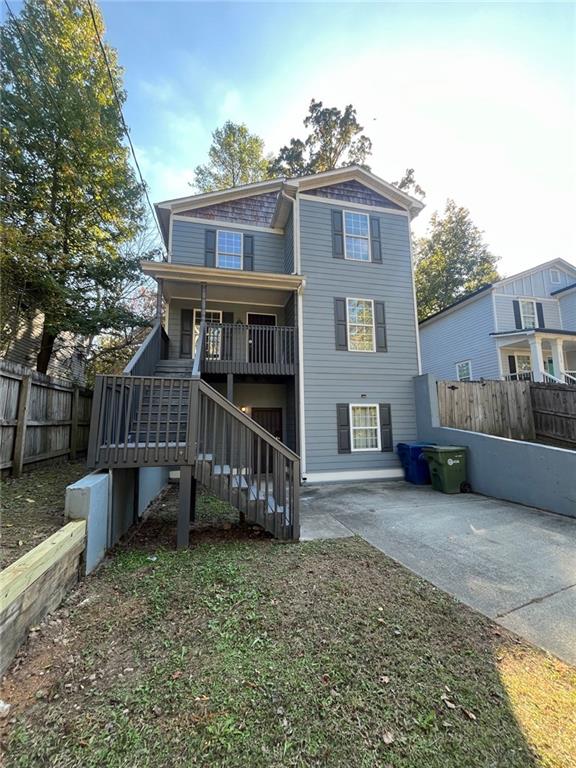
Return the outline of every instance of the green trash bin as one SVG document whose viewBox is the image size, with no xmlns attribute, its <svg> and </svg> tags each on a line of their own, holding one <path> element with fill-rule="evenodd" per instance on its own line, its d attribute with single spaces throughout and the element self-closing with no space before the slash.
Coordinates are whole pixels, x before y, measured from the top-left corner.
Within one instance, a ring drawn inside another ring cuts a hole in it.
<svg viewBox="0 0 576 768">
<path fill-rule="evenodd" d="M 470 490 L 467 480 L 466 467 L 466 447 L 456 446 L 437 446 L 424 446 L 422 451 L 429 465 L 432 485 L 435 490 L 450 494 Z"/>
</svg>

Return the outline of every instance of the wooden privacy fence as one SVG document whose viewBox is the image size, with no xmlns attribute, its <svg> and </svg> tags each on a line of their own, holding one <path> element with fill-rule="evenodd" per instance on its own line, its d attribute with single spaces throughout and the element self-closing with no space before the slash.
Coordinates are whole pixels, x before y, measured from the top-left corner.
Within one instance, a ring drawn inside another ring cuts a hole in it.
<svg viewBox="0 0 576 768">
<path fill-rule="evenodd" d="M 520 440 L 535 440 L 535 433 L 530 394 L 530 381 L 486 381 L 480 382 L 438 381 L 438 399 L 441 425 L 450 427 Z"/>
<path fill-rule="evenodd" d="M 0 469 L 12 468 L 13 475 L 18 476 L 25 465 L 67 455 L 72 459 L 87 449 L 89 432 L 92 392 L 68 382 L 50 377 L 5 360 L 0 360 Z"/>
<path fill-rule="evenodd" d="M 531 401 L 534 418 L 536 438 L 538 441 L 554 443 L 562 447 L 576 448 L 576 387 L 560 384 L 556 385 L 537 383 L 532 383 L 530 387 Z"/>
<path fill-rule="evenodd" d="M 437 381 L 440 425 L 514 439 L 556 444 L 563 447 L 576 449 L 576 388 L 563 384 L 536 383 L 528 381 L 481 381 L 475 382 Z"/>
</svg>

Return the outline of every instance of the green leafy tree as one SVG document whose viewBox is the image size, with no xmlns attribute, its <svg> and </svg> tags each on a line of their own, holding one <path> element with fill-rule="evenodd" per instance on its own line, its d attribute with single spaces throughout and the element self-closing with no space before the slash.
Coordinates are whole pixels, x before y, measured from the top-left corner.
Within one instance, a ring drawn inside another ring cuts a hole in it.
<svg viewBox="0 0 576 768">
<path fill-rule="evenodd" d="M 193 186 L 203 193 L 261 181 L 269 178 L 270 159 L 264 155 L 264 142 L 259 136 L 250 133 L 246 125 L 227 121 L 221 128 L 217 128 L 212 135 L 212 144 L 208 152 L 209 160 L 207 164 L 196 166 Z"/>
<path fill-rule="evenodd" d="M 41 346 L 37 361 L 38 371 L 46 371 L 58 335 L 65 331 L 89 337 L 108 329 L 120 329 L 146 322 L 118 298 L 127 282 L 138 280 L 138 257 L 122 248 L 135 238 L 143 225 L 142 188 L 135 177 L 123 139 L 123 128 L 106 64 L 101 51 L 87 0 L 27 0 L 18 18 L 8 15 L 2 30 L 0 73 L 2 85 L 1 182 L 1 213 L 4 251 L 2 261 L 7 283 L 4 294 L 3 331 L 9 333 L 22 315 L 44 314 Z M 125 100 L 121 72 L 114 49 L 105 46 L 112 76 L 121 104 Z M 104 32 L 101 14 L 94 6 L 95 21 L 101 37 Z"/>
<path fill-rule="evenodd" d="M 457 205 L 453 200 L 448 200 L 443 215 L 435 213 L 431 217 L 428 234 L 416 242 L 415 277 L 419 318 L 423 319 L 436 312 L 445 308 L 465 295 L 500 278 L 496 268 L 497 258 L 490 251 L 484 240 L 483 233 L 473 222 L 468 209 Z"/>
<path fill-rule="evenodd" d="M 346 106 L 343 112 L 335 107 L 324 107 L 322 102 L 312 99 L 308 114 L 304 120 L 304 126 L 310 130 L 305 140 L 292 138 L 288 145 L 281 148 L 278 155 L 273 161 L 271 171 L 274 176 L 294 177 L 322 172 L 349 165 L 366 165 L 366 159 L 371 153 L 372 144 L 370 139 L 362 133 L 364 129 L 358 122 L 355 108 L 351 105 Z"/>
<path fill-rule="evenodd" d="M 402 178 L 397 182 L 393 182 L 394 186 L 410 195 L 423 199 L 426 193 L 415 180 L 415 173 L 414 169 L 408 168 L 405 172 Z"/>
</svg>

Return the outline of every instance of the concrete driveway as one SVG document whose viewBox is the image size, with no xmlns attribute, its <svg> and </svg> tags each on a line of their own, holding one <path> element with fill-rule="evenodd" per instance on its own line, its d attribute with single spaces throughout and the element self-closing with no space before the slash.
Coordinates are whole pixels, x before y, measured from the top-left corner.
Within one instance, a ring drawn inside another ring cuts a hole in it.
<svg viewBox="0 0 576 768">
<path fill-rule="evenodd" d="M 576 520 L 475 494 L 450 496 L 433 491 L 430 486 L 415 486 L 399 481 L 340 484 L 309 486 L 302 489 L 302 539 L 333 538 L 358 534 L 375 547 L 465 603 L 535 644 L 576 666 Z"/>
</svg>

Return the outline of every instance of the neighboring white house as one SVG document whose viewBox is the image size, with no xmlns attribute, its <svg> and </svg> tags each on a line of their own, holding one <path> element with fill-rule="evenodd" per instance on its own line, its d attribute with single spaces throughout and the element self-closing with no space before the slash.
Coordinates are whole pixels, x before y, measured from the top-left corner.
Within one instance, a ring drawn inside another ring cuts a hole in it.
<svg viewBox="0 0 576 768">
<path fill-rule="evenodd" d="M 485 379 L 525 379 L 576 384 L 576 267 L 563 259 L 558 258 L 481 288 L 419 323 L 422 365 L 422 370 L 444 379 L 472 380 Z"/>
</svg>

